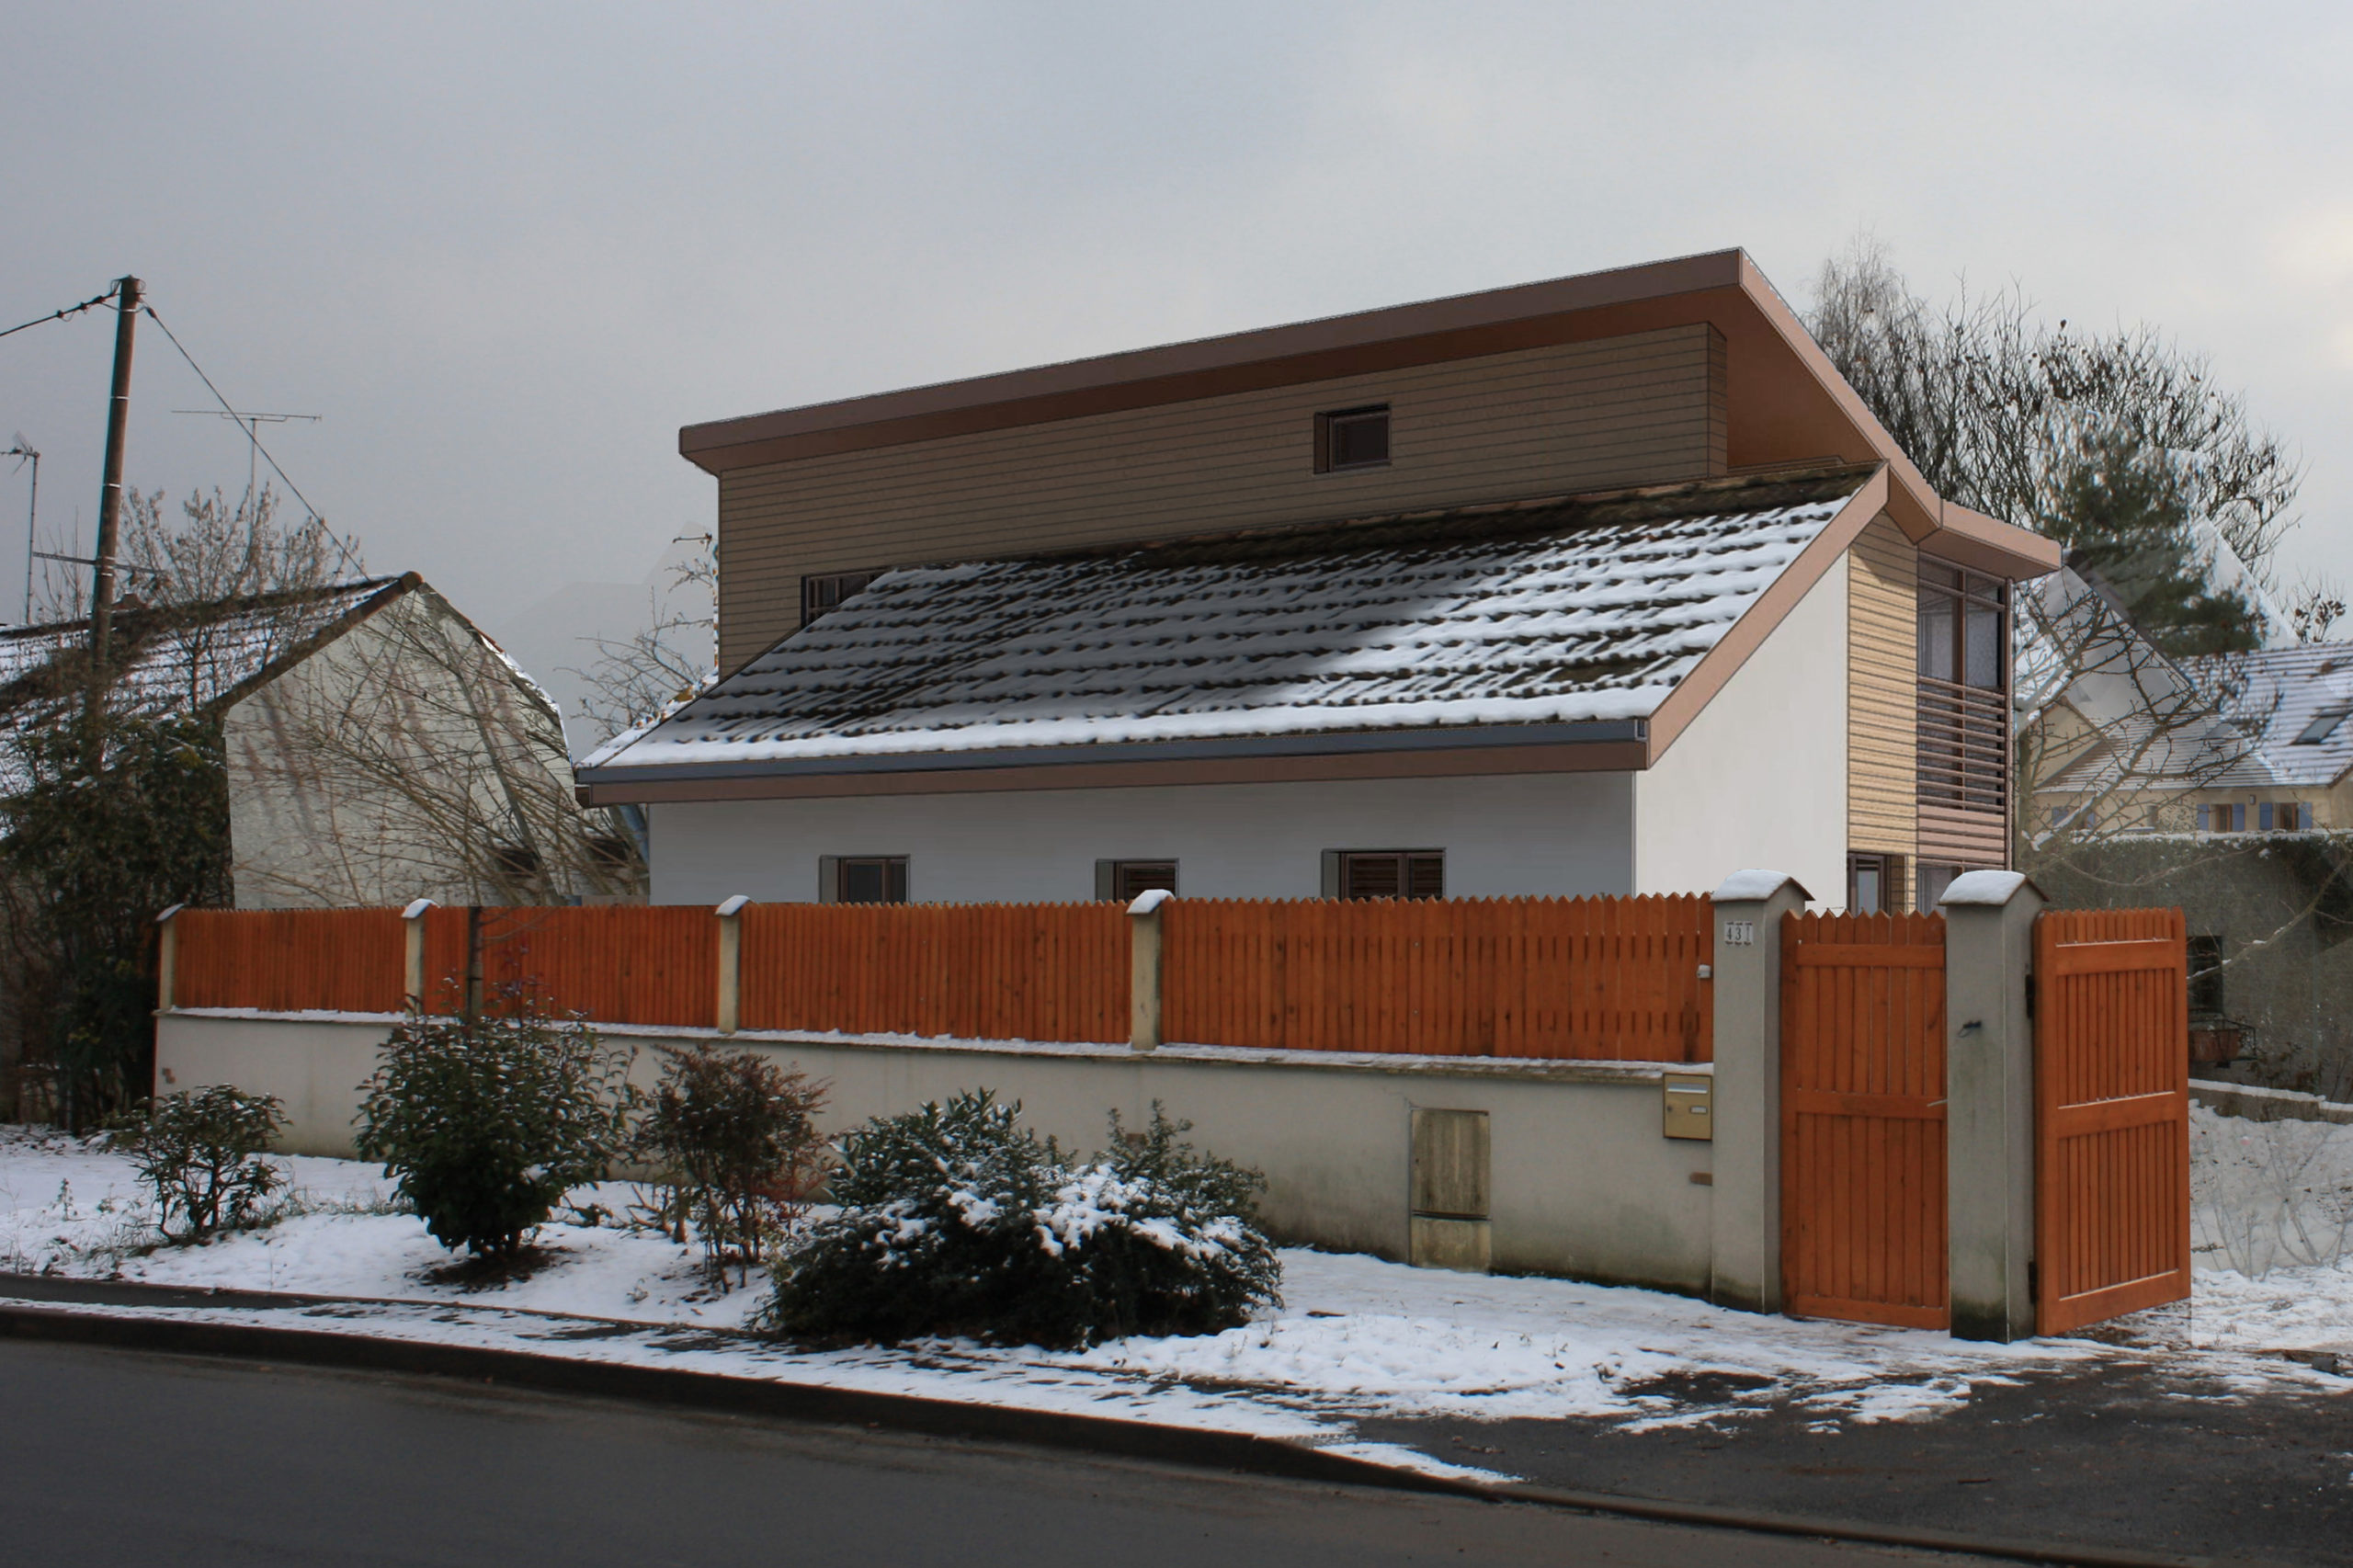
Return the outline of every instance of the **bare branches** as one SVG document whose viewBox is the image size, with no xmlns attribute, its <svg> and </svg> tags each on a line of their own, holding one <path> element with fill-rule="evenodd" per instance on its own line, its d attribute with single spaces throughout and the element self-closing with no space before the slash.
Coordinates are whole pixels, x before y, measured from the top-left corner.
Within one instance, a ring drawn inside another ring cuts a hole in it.
<svg viewBox="0 0 2353 1568">
<path fill-rule="evenodd" d="M 569 670 L 587 686 L 582 703 L 596 744 L 654 722 L 709 686 L 716 674 L 716 570 L 707 536 L 695 554 L 673 569 L 665 585 L 648 591 L 648 626 L 627 639 L 588 638 L 597 654 L 586 667 Z"/>
</svg>

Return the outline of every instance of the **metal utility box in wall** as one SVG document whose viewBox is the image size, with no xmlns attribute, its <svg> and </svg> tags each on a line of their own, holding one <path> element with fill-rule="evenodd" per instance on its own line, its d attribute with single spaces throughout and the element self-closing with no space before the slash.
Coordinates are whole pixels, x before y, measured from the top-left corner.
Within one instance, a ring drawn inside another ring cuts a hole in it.
<svg viewBox="0 0 2353 1568">
<path fill-rule="evenodd" d="M 1412 1177 L 1409 1259 L 1415 1266 L 1485 1272 L 1491 1256 L 1489 1215 L 1491 1163 L 1489 1117 L 1486 1111 L 1415 1108 L 1412 1112 Z"/>
<path fill-rule="evenodd" d="M 1663 1074 L 1663 1131 L 1666 1138 L 1711 1141 L 1713 1130 L 1713 1078 L 1711 1074 L 1676 1073 Z"/>
</svg>

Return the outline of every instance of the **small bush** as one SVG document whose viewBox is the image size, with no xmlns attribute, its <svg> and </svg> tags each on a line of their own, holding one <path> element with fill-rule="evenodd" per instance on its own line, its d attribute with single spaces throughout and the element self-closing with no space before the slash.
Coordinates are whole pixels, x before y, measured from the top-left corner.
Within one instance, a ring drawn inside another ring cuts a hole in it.
<svg viewBox="0 0 2353 1568">
<path fill-rule="evenodd" d="M 269 1200 L 285 1184 L 282 1170 L 264 1155 L 286 1121 L 277 1096 L 244 1093 L 229 1085 L 217 1085 L 154 1098 L 112 1125 L 109 1141 L 129 1157 L 155 1201 L 159 1227 L 169 1240 L 190 1241 L 242 1227 L 265 1215 Z"/>
<path fill-rule="evenodd" d="M 519 1006 L 515 1013 L 467 1020 L 411 1017 L 393 1029 L 377 1073 L 364 1085 L 358 1144 L 362 1156 L 380 1161 L 438 1242 L 481 1256 L 513 1254 L 575 1186 L 602 1178 L 623 1141 L 629 1103 L 627 1056 L 608 1050 L 586 1026 Z"/>
<path fill-rule="evenodd" d="M 776 1261 L 774 1294 L 762 1321 L 776 1332 L 892 1339 L 946 1333 L 1069 1346 L 1129 1334 L 1208 1333 L 1244 1323 L 1256 1306 L 1279 1301 L 1279 1263 L 1255 1221 L 1259 1176 L 1177 1142 L 1188 1124 L 1171 1124 L 1155 1103 L 1150 1131 L 1131 1139 L 1112 1118 L 1112 1148 L 1086 1164 L 1066 1164 L 1055 1144 L 1017 1126 L 1018 1109 L 983 1091 L 871 1122 L 843 1138 L 831 1191 L 839 1210 L 812 1227 Z"/>
<path fill-rule="evenodd" d="M 745 1269 L 760 1261 L 767 1243 L 790 1222 L 822 1167 L 824 1146 L 810 1121 L 825 1096 L 798 1071 L 784 1068 L 755 1053 L 699 1045 L 686 1050 L 661 1046 L 664 1073 L 632 1139 L 632 1153 L 655 1170 L 656 1215 L 681 1244 L 690 1225 L 702 1244 L 707 1269 L 716 1280 L 731 1262 Z"/>
</svg>

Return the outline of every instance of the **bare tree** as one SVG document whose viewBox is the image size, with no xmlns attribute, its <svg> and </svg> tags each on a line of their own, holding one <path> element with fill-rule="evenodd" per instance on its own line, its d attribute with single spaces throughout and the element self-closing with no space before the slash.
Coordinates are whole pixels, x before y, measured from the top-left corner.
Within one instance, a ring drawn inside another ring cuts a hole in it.
<svg viewBox="0 0 2353 1568">
<path fill-rule="evenodd" d="M 583 702 L 595 745 L 656 722 L 706 687 L 716 676 L 716 569 L 708 535 L 696 539 L 699 551 L 670 571 L 668 583 L 649 590 L 647 625 L 629 638 L 586 638 L 596 655 L 585 667 L 571 669 L 587 687 Z"/>
</svg>

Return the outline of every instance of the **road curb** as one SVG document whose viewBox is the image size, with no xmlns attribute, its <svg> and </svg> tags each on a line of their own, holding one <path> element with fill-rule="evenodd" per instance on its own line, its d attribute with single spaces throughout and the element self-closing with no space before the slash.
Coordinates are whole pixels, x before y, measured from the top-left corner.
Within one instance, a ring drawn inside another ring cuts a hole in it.
<svg viewBox="0 0 2353 1568">
<path fill-rule="evenodd" d="M 612 1362 L 587 1361 L 510 1349 L 437 1344 L 337 1331 L 76 1312 L 73 1302 L 0 1300 L 0 1337 L 442 1378 L 557 1393 L 835 1426 L 883 1427 L 926 1436 L 1017 1443 L 1331 1484 L 1363 1485 L 1685 1525 L 2082 1568 L 2265 1568 L 2264 1559 L 2177 1556 L 2039 1543 L 1516 1483 L 1487 1483 L 1409 1471 L 1283 1439 L 1060 1412 L 1046 1412 Z M 131 1303 L 153 1292 L 158 1305 L 313 1305 L 342 1300 L 244 1291 L 214 1293 L 119 1282 L 88 1282 L 88 1290 Z"/>
</svg>

